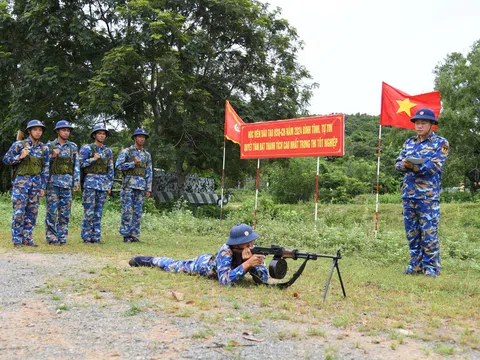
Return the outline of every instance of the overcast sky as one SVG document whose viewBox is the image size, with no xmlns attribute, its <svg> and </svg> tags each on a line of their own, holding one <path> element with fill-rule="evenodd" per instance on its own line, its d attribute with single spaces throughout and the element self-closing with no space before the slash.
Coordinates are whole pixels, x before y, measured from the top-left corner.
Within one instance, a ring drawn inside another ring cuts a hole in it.
<svg viewBox="0 0 480 360">
<path fill-rule="evenodd" d="M 300 37 L 305 43 L 305 47 L 298 59 L 301 64 L 305 65 L 320 86 L 314 93 L 309 110 L 311 114 L 346 113 L 363 113 L 378 115 L 380 111 L 381 82 L 383 81 L 407 93 L 414 95 L 434 90 L 434 67 L 450 53 L 455 52 L 468 53 L 474 42 L 480 39 L 480 0 L 275 0 L 260 0 L 282 9 L 282 17 L 288 20 L 290 24 L 296 28 Z"/>
</svg>

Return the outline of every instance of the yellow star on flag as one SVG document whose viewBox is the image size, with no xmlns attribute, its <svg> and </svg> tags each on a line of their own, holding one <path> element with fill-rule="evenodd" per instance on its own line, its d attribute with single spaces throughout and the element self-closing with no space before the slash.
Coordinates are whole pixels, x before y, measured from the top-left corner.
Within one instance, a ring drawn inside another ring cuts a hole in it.
<svg viewBox="0 0 480 360">
<path fill-rule="evenodd" d="M 407 98 L 403 100 L 396 100 L 397 104 L 398 102 L 399 107 L 396 113 L 399 114 L 397 113 L 405 112 L 410 118 L 411 114 L 411 108 L 415 107 L 417 104 L 410 102 L 411 101 Z"/>
</svg>

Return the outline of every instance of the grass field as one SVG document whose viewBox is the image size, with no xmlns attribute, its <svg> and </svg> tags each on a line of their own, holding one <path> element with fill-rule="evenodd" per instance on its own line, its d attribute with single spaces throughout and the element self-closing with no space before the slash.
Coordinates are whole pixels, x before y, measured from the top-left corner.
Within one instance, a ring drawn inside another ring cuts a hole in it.
<svg viewBox="0 0 480 360">
<path fill-rule="evenodd" d="M 322 336 L 321 324 L 328 322 L 338 327 L 371 334 L 381 333 L 391 337 L 393 346 L 402 346 L 404 336 L 438 342 L 436 352 L 440 354 L 460 354 L 466 349 L 480 350 L 480 234 L 480 203 L 442 204 L 440 226 L 442 273 L 437 279 L 401 274 L 409 260 L 400 204 L 380 204 L 380 228 L 377 239 L 374 234 L 375 205 L 320 205 L 317 232 L 313 231 L 314 204 L 276 205 L 264 194 L 260 200 L 257 231 L 261 236 L 257 243 L 264 246 L 275 244 L 310 252 L 334 254 L 339 247 L 343 256 L 339 263 L 347 294 L 343 299 L 338 279 L 334 274 L 326 302 L 322 302 L 322 295 L 331 264 L 327 258 L 309 262 L 303 274 L 294 285 L 285 290 L 254 286 L 249 278 L 233 288 L 222 287 L 214 281 L 146 268 L 130 268 L 126 262 L 134 255 L 166 256 L 179 259 L 190 258 L 203 253 L 215 253 L 226 240 L 230 226 L 239 222 L 253 222 L 253 200 L 250 195 L 239 193 L 226 208 L 227 217 L 221 224 L 218 219 L 194 217 L 190 211 L 181 207 L 169 213 L 145 213 L 142 222 L 142 244 L 124 244 L 118 232 L 120 212 L 112 206 L 104 213 L 102 245 L 83 245 L 79 235 L 82 212 L 81 202 L 74 202 L 68 244 L 64 247 L 50 247 L 44 244 L 44 204 L 40 208 L 34 240 L 42 246 L 36 249 L 22 248 L 26 252 L 59 253 L 83 253 L 107 259 L 108 263 L 95 278 L 80 282 L 73 278 L 63 279 L 55 286 L 74 287 L 77 292 L 86 293 L 102 302 L 102 291 L 114 292 L 115 296 L 131 301 L 131 315 L 149 309 L 168 312 L 180 317 L 196 317 L 205 324 L 205 334 L 214 329 L 219 318 L 240 319 L 253 333 L 258 332 L 262 319 L 285 320 L 293 325 L 279 335 L 284 337 L 307 336 Z M 0 252 L 14 251 L 10 241 L 11 206 L 7 194 L 0 198 Z M 185 301 L 180 303 L 164 294 L 178 291 L 185 295 Z M 289 261 L 289 276 L 300 265 L 300 261 Z M 405 335 L 398 335 L 395 329 L 405 329 Z M 85 268 L 85 272 L 99 271 Z"/>
</svg>

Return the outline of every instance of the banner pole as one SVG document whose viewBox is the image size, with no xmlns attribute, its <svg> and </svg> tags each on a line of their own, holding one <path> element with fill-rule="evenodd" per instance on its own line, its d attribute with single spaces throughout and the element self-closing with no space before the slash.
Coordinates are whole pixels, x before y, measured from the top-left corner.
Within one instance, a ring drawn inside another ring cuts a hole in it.
<svg viewBox="0 0 480 360">
<path fill-rule="evenodd" d="M 226 148 L 226 137 L 224 134 L 224 138 L 223 157 L 222 174 L 221 187 L 221 191 L 220 218 L 220 226 L 222 223 L 223 212 L 224 194 L 224 188 L 225 168 Z"/>
<path fill-rule="evenodd" d="M 376 240 L 378 235 L 379 221 L 379 186 L 380 170 L 381 148 L 381 141 L 382 127 L 383 126 L 379 125 L 378 149 L 377 170 L 376 192 L 376 204 L 375 225 L 375 238 Z"/>
<path fill-rule="evenodd" d="M 259 183 L 260 165 L 260 160 L 259 158 L 257 162 L 256 179 L 256 192 L 255 199 L 254 218 L 254 225 L 253 229 L 255 230 L 256 229 L 257 219 L 256 214 L 257 216 L 258 201 Z"/>
<path fill-rule="evenodd" d="M 315 214 L 314 227 L 314 231 L 318 230 L 317 229 L 318 210 L 318 199 L 319 181 L 319 163 L 320 157 L 317 157 L 316 179 L 316 186 L 315 205 Z"/>
</svg>

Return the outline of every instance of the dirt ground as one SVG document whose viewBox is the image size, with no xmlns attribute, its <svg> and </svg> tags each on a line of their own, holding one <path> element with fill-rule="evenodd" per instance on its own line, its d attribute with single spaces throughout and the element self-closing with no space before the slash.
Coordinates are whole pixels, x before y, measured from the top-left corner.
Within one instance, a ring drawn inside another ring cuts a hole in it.
<svg viewBox="0 0 480 360">
<path fill-rule="evenodd" d="M 230 321 L 218 321 L 214 326 L 214 331 L 201 336 L 203 329 L 213 326 L 202 323 L 198 316 L 180 317 L 153 308 L 131 316 L 125 315 L 132 307 L 128 301 L 114 298 L 112 294 L 104 293 L 97 299 L 91 295 L 68 286 L 61 290 L 53 285 L 74 276 L 77 282 L 100 275 L 100 271 L 85 272 L 85 268 L 91 269 L 100 268 L 105 265 L 96 258 L 75 254 L 50 254 L 24 253 L 20 250 L 0 252 L 0 359 L 167 359 L 187 358 L 192 359 L 290 359 L 294 358 L 333 359 L 480 359 L 480 351 L 467 350 L 451 355 L 442 355 L 434 351 L 436 344 L 422 341 L 412 337 L 408 330 L 398 329 L 401 342 L 390 334 L 370 336 L 360 332 L 340 329 L 328 323 L 323 325 L 324 335 L 279 338 L 278 330 L 298 329 L 299 325 L 280 320 L 276 321 L 265 321 L 260 334 L 244 333 L 238 323 Z"/>
</svg>

